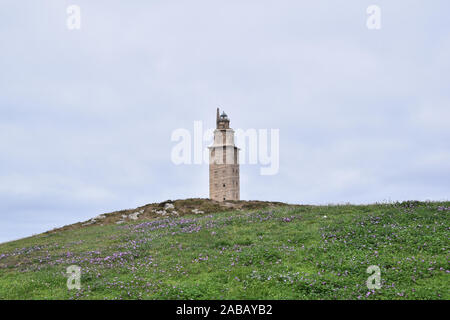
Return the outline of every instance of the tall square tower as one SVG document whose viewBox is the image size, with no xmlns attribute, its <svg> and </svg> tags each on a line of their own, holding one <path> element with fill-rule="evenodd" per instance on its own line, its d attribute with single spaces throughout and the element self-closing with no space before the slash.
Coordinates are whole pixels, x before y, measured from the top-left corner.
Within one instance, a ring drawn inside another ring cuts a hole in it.
<svg viewBox="0 0 450 320">
<path fill-rule="evenodd" d="M 235 200 L 240 200 L 239 158 L 239 148 L 236 147 L 234 143 L 234 130 L 229 127 L 230 121 L 228 117 L 224 112 L 219 116 L 219 108 L 217 108 L 216 123 L 216 128 L 214 131 L 214 142 L 209 148 L 210 152 L 209 171 L 209 181 L 210 199 L 218 201 Z"/>
</svg>

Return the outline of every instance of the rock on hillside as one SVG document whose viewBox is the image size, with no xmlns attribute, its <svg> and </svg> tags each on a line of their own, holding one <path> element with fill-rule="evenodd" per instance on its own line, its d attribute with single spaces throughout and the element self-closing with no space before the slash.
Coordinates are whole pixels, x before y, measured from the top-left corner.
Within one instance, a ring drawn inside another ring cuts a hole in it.
<svg viewBox="0 0 450 320">
<path fill-rule="evenodd" d="M 286 206 L 286 203 L 265 201 L 232 201 L 218 202 L 210 199 L 192 198 L 193 199 L 173 200 L 169 200 L 159 203 L 152 203 L 133 209 L 122 210 L 109 213 L 103 213 L 87 221 L 77 223 L 69 225 L 46 232 L 51 233 L 65 230 L 76 229 L 96 225 L 121 224 L 132 221 L 155 219 L 161 217 L 175 217 L 187 215 L 198 215 L 237 210 L 248 210 L 264 208 L 274 206 Z"/>
</svg>

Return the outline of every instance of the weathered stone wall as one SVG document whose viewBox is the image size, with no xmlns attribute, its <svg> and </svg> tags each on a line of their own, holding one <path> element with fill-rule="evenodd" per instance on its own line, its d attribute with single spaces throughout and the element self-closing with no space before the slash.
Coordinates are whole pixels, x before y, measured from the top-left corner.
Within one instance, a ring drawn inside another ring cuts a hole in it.
<svg viewBox="0 0 450 320">
<path fill-rule="evenodd" d="M 210 198 L 217 201 L 234 200 L 240 200 L 240 192 L 239 169 L 239 164 L 225 164 L 227 163 L 220 164 L 210 163 L 210 173 L 209 171 L 210 179 Z M 237 147 L 235 152 L 237 153 Z"/>
<path fill-rule="evenodd" d="M 239 160 L 238 149 L 234 144 L 234 130 L 227 128 L 225 129 L 216 129 L 214 132 L 214 142 L 210 149 L 209 181 L 210 193 L 210 199 L 218 201 L 235 200 L 240 200 Z"/>
</svg>

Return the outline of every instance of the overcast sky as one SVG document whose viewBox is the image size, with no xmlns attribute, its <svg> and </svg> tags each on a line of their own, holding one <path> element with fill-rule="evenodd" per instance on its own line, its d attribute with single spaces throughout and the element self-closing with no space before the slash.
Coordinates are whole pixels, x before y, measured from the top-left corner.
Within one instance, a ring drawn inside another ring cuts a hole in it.
<svg viewBox="0 0 450 320">
<path fill-rule="evenodd" d="M 1 0 L 0 20 L 0 242 L 28 236 L 56 227 L 88 219 L 98 214 L 166 200 L 208 196 L 208 165 L 175 165 L 171 160 L 171 133 L 178 128 L 193 130 L 194 121 L 202 121 L 207 128 L 215 125 L 215 108 L 220 107 L 228 113 L 233 128 L 280 129 L 280 168 L 278 174 L 270 176 L 259 175 L 260 165 L 241 165 L 241 198 L 305 204 L 366 203 L 412 199 L 423 200 L 447 200 L 450 192 L 450 2 L 413 0 L 366 1 L 230 0 L 224 1 L 120 0 Z M 381 30 L 368 30 L 366 7 L 376 3 L 381 9 Z M 67 29 L 67 7 L 74 4 L 81 8 L 81 30 Z"/>
</svg>

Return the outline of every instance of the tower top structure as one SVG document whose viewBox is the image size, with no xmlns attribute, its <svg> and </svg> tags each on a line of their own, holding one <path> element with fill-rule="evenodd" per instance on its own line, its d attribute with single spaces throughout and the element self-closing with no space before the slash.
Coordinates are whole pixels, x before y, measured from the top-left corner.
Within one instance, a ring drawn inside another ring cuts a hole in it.
<svg viewBox="0 0 450 320">
<path fill-rule="evenodd" d="M 229 122 L 230 124 L 230 120 L 225 112 L 223 111 L 221 115 L 220 114 L 219 108 L 217 108 L 216 123 L 216 129 L 222 130 L 225 129 L 230 129 Z"/>
</svg>

